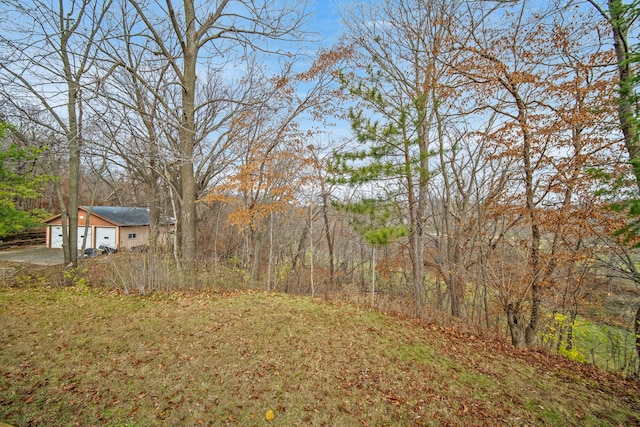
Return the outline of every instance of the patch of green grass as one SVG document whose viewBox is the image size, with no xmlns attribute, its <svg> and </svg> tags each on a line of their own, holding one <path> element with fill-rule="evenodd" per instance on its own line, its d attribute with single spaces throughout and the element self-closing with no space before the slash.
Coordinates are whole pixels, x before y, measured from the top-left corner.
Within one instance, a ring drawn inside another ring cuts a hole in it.
<svg viewBox="0 0 640 427">
<path fill-rule="evenodd" d="M 550 407 L 546 407 L 538 403 L 534 402 L 528 402 L 524 405 L 530 413 L 537 415 L 541 423 L 545 425 L 560 426 L 566 426 L 569 419 L 561 413 L 555 408 Z"/>
<path fill-rule="evenodd" d="M 471 371 L 464 371 L 459 377 L 459 381 L 464 384 L 465 387 L 468 387 L 474 390 L 474 397 L 479 398 L 484 398 L 494 392 L 498 386 L 497 381 L 487 375 Z"/>
<path fill-rule="evenodd" d="M 434 362 L 434 350 L 424 344 L 401 344 L 390 350 L 389 354 L 396 354 L 402 362 L 414 361 L 428 365 Z"/>
<path fill-rule="evenodd" d="M 570 351 L 566 349 L 564 344 L 559 353 L 570 359 L 581 362 L 592 363 L 605 369 L 617 372 L 624 372 L 630 374 L 634 372 L 634 364 L 636 360 L 635 345 L 635 338 L 633 333 L 620 327 L 598 324 L 594 324 L 579 315 L 573 324 L 573 345 Z M 569 320 L 557 314 L 562 321 L 564 330 L 569 327 Z M 555 348 L 555 340 L 552 344 Z"/>
<path fill-rule="evenodd" d="M 559 417 L 571 424 L 597 425 L 590 421 L 603 419 L 604 425 L 639 424 L 639 398 L 621 397 L 619 389 L 606 383 L 594 384 L 577 376 L 568 382 L 565 370 L 546 370 L 544 375 L 497 343 L 473 341 L 455 331 L 433 328 L 416 321 L 386 315 L 360 307 L 322 303 L 311 299 L 259 292 L 196 294 L 155 294 L 147 297 L 129 296 L 86 289 L 7 288 L 0 291 L 0 419 L 16 425 L 92 425 L 125 426 L 177 425 L 308 426 L 331 425 L 497 425 L 557 424 Z M 275 414 L 272 423 L 264 418 L 269 409 Z"/>
<path fill-rule="evenodd" d="M 585 321 L 584 330 L 579 336 L 576 344 L 580 348 L 584 349 L 585 358 L 591 362 L 594 358 L 596 364 L 606 369 L 618 370 L 629 364 L 635 356 L 635 342 L 633 333 L 627 330 L 617 327 L 605 325 L 596 325 Z"/>
</svg>

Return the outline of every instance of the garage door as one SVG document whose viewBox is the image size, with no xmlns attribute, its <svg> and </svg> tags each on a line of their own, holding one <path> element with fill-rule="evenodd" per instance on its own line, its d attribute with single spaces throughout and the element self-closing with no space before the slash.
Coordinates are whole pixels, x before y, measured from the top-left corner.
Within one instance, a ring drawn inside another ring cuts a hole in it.
<svg viewBox="0 0 640 427">
<path fill-rule="evenodd" d="M 62 226 L 51 226 L 51 231 L 50 235 L 51 239 L 50 246 L 52 248 L 62 248 L 63 241 L 63 237 Z"/>
<path fill-rule="evenodd" d="M 51 248 L 63 248 L 63 235 L 62 226 L 51 226 Z M 77 246 L 79 250 L 82 246 L 85 232 L 85 227 L 78 227 L 78 233 Z M 90 227 L 86 229 L 87 235 L 86 243 L 85 247 L 88 248 L 94 247 L 92 245 L 92 228 Z"/>
<path fill-rule="evenodd" d="M 77 245 L 78 249 L 82 248 L 85 232 L 86 231 L 87 236 L 86 241 L 85 248 L 91 248 L 93 247 L 92 242 L 92 227 L 87 227 L 86 230 L 84 226 L 83 225 L 82 227 L 78 227 L 78 241 Z"/>
<path fill-rule="evenodd" d="M 116 227 L 96 227 L 96 247 L 105 246 L 115 249 L 117 249 L 116 234 Z"/>
</svg>

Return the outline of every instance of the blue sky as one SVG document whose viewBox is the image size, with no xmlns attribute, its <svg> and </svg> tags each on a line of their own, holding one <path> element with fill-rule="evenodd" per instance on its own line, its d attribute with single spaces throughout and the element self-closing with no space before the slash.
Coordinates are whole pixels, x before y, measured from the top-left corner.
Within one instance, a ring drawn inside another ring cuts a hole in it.
<svg viewBox="0 0 640 427">
<path fill-rule="evenodd" d="M 319 33 L 323 38 L 322 46 L 327 47 L 332 46 L 341 30 L 341 25 L 340 18 L 337 12 L 339 5 L 338 1 L 328 0 L 311 0 L 309 10 L 313 12 L 313 16 L 309 19 L 309 26 L 311 31 Z"/>
</svg>

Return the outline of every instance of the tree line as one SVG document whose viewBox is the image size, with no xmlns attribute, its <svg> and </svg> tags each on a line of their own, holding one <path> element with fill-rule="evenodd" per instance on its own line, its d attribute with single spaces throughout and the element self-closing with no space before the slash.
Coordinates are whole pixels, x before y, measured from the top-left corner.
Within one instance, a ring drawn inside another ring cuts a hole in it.
<svg viewBox="0 0 640 427">
<path fill-rule="evenodd" d="M 575 321 L 588 294 L 611 280 L 637 284 L 635 219 L 637 193 L 640 183 L 635 87 L 637 59 L 633 44 L 638 4 L 613 1 L 538 2 L 385 0 L 347 3 L 339 12 L 344 31 L 332 46 L 307 30 L 312 7 L 303 1 L 185 0 L 181 2 L 126 0 L 49 2 L 8 0 L 2 4 L 0 18 L 7 32 L 0 37 L 0 115 L 11 127 L 2 144 L 38 150 L 37 171 L 49 179 L 39 207 L 63 213 L 66 264 L 77 265 L 77 205 L 81 203 L 149 206 L 153 247 L 163 216 L 178 219 L 172 256 L 186 286 L 201 286 L 203 268 L 236 272 L 243 280 L 268 289 L 329 294 L 354 287 L 374 298 L 382 292 L 412 302 L 416 316 L 431 306 L 490 328 L 508 331 L 515 346 L 534 345 L 548 317 L 559 312 Z M 571 346 L 570 327 L 560 339 Z"/>
</svg>

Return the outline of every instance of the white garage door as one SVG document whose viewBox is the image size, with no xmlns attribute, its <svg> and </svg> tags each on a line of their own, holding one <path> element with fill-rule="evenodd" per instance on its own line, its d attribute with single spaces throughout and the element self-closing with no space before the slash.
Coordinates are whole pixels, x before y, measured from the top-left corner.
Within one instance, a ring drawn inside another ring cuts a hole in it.
<svg viewBox="0 0 640 427">
<path fill-rule="evenodd" d="M 51 232 L 50 236 L 51 238 L 50 247 L 53 248 L 62 248 L 63 240 L 63 235 L 62 226 L 51 226 Z"/>
<path fill-rule="evenodd" d="M 116 235 L 116 227 L 96 227 L 96 248 L 99 248 L 101 246 L 106 246 L 115 249 L 117 248 Z"/>
<path fill-rule="evenodd" d="M 86 227 L 82 226 L 78 228 L 78 236 L 77 241 L 78 241 L 77 245 L 78 249 L 82 249 L 83 239 L 84 241 L 85 230 L 87 235 L 86 241 L 85 248 L 91 248 L 93 247 L 92 242 L 92 227 L 87 227 L 86 229 L 84 228 Z"/>
<path fill-rule="evenodd" d="M 51 248 L 63 248 L 63 233 L 62 226 L 51 226 Z M 85 227 L 78 227 L 78 233 L 77 246 L 79 250 L 82 246 L 85 232 Z M 89 227 L 86 229 L 87 235 L 86 243 L 85 247 L 88 248 L 94 247 L 92 245 L 92 229 L 93 228 Z"/>
</svg>

